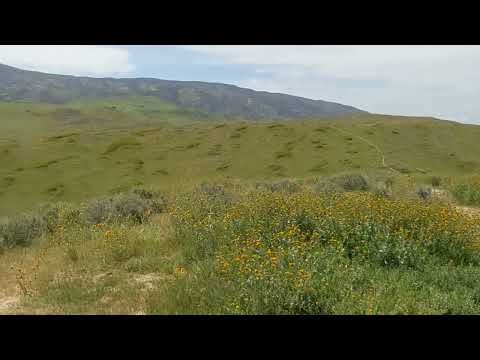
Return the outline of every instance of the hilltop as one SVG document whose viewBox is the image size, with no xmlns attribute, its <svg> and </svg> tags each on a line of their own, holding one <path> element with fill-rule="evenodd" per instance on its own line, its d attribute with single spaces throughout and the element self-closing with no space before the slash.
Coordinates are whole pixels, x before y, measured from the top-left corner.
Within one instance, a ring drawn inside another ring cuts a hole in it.
<svg viewBox="0 0 480 360">
<path fill-rule="evenodd" d="M 204 114 L 218 117 L 254 119 L 291 118 L 338 116 L 364 112 L 353 107 L 320 100 L 313 100 L 295 96 L 253 90 L 225 84 L 191 81 L 175 81 L 146 78 L 125 78 L 121 79 L 81 77 L 49 74 L 24 70 L 0 64 L 0 100 L 9 101 L 24 101 L 54 103 L 59 104 L 78 99 L 99 99 L 118 96 L 151 96 L 176 106 L 184 110 L 190 110 Z"/>
</svg>

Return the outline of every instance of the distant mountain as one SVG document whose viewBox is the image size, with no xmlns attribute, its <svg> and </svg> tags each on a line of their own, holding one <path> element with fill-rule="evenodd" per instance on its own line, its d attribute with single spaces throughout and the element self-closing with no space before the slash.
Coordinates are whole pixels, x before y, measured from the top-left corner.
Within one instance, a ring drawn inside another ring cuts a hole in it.
<svg viewBox="0 0 480 360">
<path fill-rule="evenodd" d="M 290 95 L 257 91 L 226 84 L 189 81 L 175 81 L 146 78 L 125 78 L 121 79 L 81 77 L 49 74 L 24 70 L 0 64 L 0 100 L 7 101 L 28 101 L 54 103 L 62 103 L 81 98 L 95 98 L 138 95 L 143 96 L 153 96 L 175 104 L 180 108 L 197 111 L 211 115 L 218 115 L 228 117 L 253 119 L 278 118 L 331 117 L 365 112 L 350 106 L 319 100 L 314 100 Z"/>
</svg>

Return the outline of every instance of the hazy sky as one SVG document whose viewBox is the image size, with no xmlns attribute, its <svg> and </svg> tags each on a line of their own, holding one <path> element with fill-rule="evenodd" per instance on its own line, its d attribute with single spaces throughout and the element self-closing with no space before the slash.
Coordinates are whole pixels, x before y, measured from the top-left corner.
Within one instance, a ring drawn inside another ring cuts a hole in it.
<svg viewBox="0 0 480 360">
<path fill-rule="evenodd" d="M 265 46 L 59 46 L 39 46 L 0 46 L 0 63 L 27 69 L 61 74 L 82 75 L 101 77 L 149 77 L 180 80 L 195 80 L 227 83 L 259 90 L 284 93 L 342 103 L 376 113 L 418 116 L 428 116 L 480 124 L 480 70 L 480 46 Z"/>
</svg>

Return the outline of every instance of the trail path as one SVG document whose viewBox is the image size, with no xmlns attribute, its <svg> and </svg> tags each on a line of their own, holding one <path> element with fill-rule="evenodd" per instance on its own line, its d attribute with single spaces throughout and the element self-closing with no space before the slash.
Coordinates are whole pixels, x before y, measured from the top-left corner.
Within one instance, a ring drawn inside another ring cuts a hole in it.
<svg viewBox="0 0 480 360">
<path fill-rule="evenodd" d="M 0 315 L 6 315 L 13 314 L 13 310 L 20 300 L 19 296 L 9 296 L 0 294 Z"/>
<path fill-rule="evenodd" d="M 455 207 L 463 213 L 470 216 L 477 217 L 480 219 L 480 208 L 471 207 L 463 206 L 457 206 Z"/>
<path fill-rule="evenodd" d="M 381 158 L 381 166 L 383 167 L 387 167 L 385 161 L 385 157 L 383 152 L 377 145 L 362 137 L 358 135 L 352 133 L 344 129 L 342 129 L 332 125 L 330 125 L 331 128 L 336 130 L 347 135 L 349 135 L 358 139 L 363 142 L 372 147 L 377 151 Z M 391 169 L 395 171 L 397 170 Z"/>
<path fill-rule="evenodd" d="M 0 315 L 14 314 L 16 306 L 18 305 L 21 299 L 21 295 L 17 285 L 16 280 L 12 273 L 4 267 L 0 267 L 1 280 L 0 281 Z"/>
</svg>

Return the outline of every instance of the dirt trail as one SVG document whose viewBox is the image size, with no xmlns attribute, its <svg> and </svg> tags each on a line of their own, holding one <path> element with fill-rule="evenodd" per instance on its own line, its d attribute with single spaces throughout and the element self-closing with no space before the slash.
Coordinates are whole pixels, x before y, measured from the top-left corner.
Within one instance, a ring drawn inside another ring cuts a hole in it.
<svg viewBox="0 0 480 360">
<path fill-rule="evenodd" d="M 0 294 L 0 315 L 4 315 L 13 314 L 16 306 L 19 302 L 21 298 L 17 295 L 12 296 L 8 296 Z"/>
<path fill-rule="evenodd" d="M 20 303 L 21 297 L 20 291 L 16 283 L 16 280 L 12 273 L 3 267 L 0 267 L 1 280 L 0 281 L 0 315 L 13 314 L 15 313 L 16 306 Z"/>
<path fill-rule="evenodd" d="M 465 206 L 456 206 L 457 209 L 467 215 L 480 218 L 480 208 L 469 207 Z"/>
<path fill-rule="evenodd" d="M 375 144 L 364 138 L 358 135 L 352 133 L 348 131 L 337 127 L 332 125 L 330 125 L 331 128 L 350 136 L 355 137 L 361 141 L 372 147 L 378 152 L 381 157 L 381 165 L 382 167 L 386 167 L 385 158 L 383 151 Z"/>
</svg>

